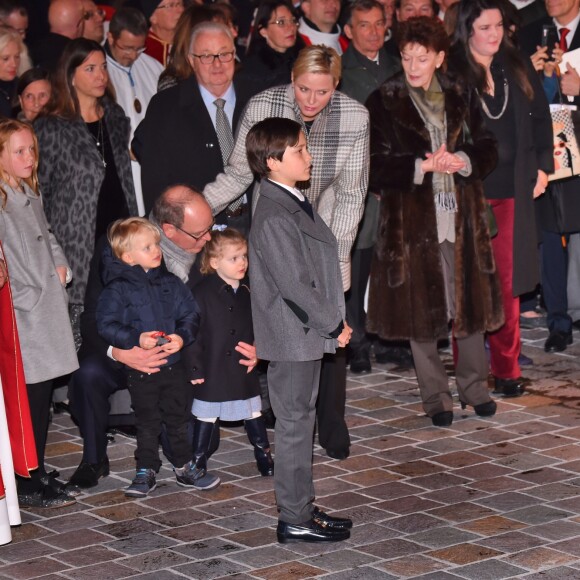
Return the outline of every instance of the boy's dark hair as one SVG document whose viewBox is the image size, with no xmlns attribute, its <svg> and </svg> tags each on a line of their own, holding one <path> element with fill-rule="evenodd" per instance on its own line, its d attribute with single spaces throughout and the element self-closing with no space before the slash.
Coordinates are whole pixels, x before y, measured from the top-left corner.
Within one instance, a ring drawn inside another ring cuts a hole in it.
<svg viewBox="0 0 580 580">
<path fill-rule="evenodd" d="M 274 158 L 281 162 L 287 147 L 292 147 L 297 144 L 302 127 L 298 122 L 286 118 L 272 117 L 256 123 L 249 131 L 246 138 L 246 147 L 247 157 L 250 168 L 254 174 L 261 178 L 267 177 L 271 173 L 267 163 L 267 159 Z"/>
</svg>

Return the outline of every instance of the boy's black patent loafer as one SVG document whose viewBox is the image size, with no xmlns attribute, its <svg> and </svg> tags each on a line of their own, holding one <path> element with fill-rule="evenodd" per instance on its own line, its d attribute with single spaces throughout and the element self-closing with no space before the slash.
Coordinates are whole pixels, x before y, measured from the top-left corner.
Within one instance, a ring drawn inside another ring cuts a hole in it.
<svg viewBox="0 0 580 580">
<path fill-rule="evenodd" d="M 324 527 L 313 519 L 302 524 L 292 524 L 281 521 L 278 522 L 277 531 L 277 538 L 279 543 L 298 542 L 336 542 L 345 540 L 350 537 L 350 531 L 344 528 Z"/>
</svg>

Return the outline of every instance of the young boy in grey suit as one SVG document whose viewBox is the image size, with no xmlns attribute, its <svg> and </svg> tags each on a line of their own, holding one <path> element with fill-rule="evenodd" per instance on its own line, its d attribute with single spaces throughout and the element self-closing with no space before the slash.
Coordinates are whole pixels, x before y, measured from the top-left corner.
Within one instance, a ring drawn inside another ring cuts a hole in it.
<svg viewBox="0 0 580 580">
<path fill-rule="evenodd" d="M 278 542 L 294 541 L 341 541 L 350 537 L 351 519 L 330 517 L 313 504 L 312 445 L 322 355 L 348 345 L 352 331 L 344 320 L 345 306 L 335 237 L 295 184 L 309 180 L 312 161 L 301 125 L 290 119 L 268 118 L 253 126 L 246 138 L 247 157 L 251 169 L 262 181 L 250 232 L 249 259 L 254 332 L 258 357 L 269 361 L 268 380 L 272 408 L 276 417 L 276 452 L 275 491 L 280 516 L 277 529 Z"/>
</svg>

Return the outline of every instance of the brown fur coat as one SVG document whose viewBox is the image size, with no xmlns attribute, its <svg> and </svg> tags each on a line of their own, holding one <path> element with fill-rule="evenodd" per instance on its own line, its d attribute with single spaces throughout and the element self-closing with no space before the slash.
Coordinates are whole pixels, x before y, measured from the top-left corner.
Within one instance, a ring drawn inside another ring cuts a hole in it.
<svg viewBox="0 0 580 580">
<path fill-rule="evenodd" d="M 381 194 L 381 214 L 378 239 L 372 267 L 367 325 L 369 331 L 386 339 L 428 341 L 448 336 L 448 324 L 443 275 L 438 244 L 436 214 L 432 184 L 432 173 L 427 173 L 421 186 L 413 183 L 416 160 L 432 150 L 428 131 L 410 98 L 402 72 L 388 81 L 371 95 L 367 103 L 371 120 L 371 173 L 369 190 Z M 457 206 L 456 220 L 455 267 L 456 316 L 454 322 L 454 335 L 461 338 L 478 332 L 491 331 L 500 327 L 504 320 L 499 283 L 496 276 L 481 179 L 494 168 L 497 160 L 496 144 L 491 134 L 484 129 L 480 112 L 474 98 L 470 106 L 444 76 L 437 74 L 444 92 L 448 135 L 447 146 L 450 151 L 464 151 L 472 163 L 472 173 L 467 179 L 455 174 Z M 469 128 L 470 135 L 465 135 L 464 122 Z"/>
</svg>

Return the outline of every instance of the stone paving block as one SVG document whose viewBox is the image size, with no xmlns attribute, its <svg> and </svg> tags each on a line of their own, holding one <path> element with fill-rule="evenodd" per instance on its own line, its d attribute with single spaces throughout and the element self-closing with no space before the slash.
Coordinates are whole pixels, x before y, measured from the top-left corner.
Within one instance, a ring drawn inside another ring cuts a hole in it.
<svg viewBox="0 0 580 580">
<path fill-rule="evenodd" d="M 112 541 L 106 544 L 110 548 L 127 555 L 134 555 L 156 550 L 177 545 L 178 541 L 153 533 L 143 533 L 143 534 L 131 536 L 127 538 Z"/>
<path fill-rule="evenodd" d="M 57 561 L 47 557 L 40 557 L 0 567 L 0 578 L 9 578 L 17 580 L 25 580 L 52 573 L 60 572 L 69 568 L 66 564 Z"/>
<path fill-rule="evenodd" d="M 530 574 L 522 577 L 526 580 L 578 580 L 578 571 L 568 567 L 559 567 L 552 569 Z"/>
<path fill-rule="evenodd" d="M 454 522 L 459 522 L 483 517 L 494 513 L 492 509 L 470 502 L 462 502 L 457 504 L 440 507 L 430 510 L 428 514 L 447 520 Z"/>
<path fill-rule="evenodd" d="M 571 512 L 566 511 L 546 505 L 539 505 L 510 512 L 506 515 L 510 518 L 530 524 L 540 524 L 552 521 L 566 518 L 572 515 Z"/>
<path fill-rule="evenodd" d="M 419 496 L 407 496 L 401 498 L 374 504 L 377 508 L 390 512 L 400 514 L 408 514 L 416 512 L 422 512 L 441 506 L 441 502 L 432 501 Z"/>
<path fill-rule="evenodd" d="M 447 565 L 422 555 L 415 555 L 392 560 L 378 564 L 377 565 L 393 575 L 395 577 L 414 577 L 435 572 L 443 568 Z"/>
<path fill-rule="evenodd" d="M 270 526 L 266 528 L 260 528 L 252 530 L 230 534 L 225 535 L 223 536 L 225 540 L 237 543 L 249 547 L 256 547 L 277 542 L 276 537 L 275 528 Z"/>
<path fill-rule="evenodd" d="M 159 531 L 160 535 L 174 539 L 183 542 L 190 542 L 218 536 L 224 533 L 224 528 L 205 523 L 198 523 L 167 530 Z"/>
<path fill-rule="evenodd" d="M 114 580 L 135 575 L 135 570 L 121 565 L 115 562 L 104 562 L 99 564 L 91 566 L 69 570 L 66 571 L 66 577 L 76 580 L 85 580 L 93 578 L 100 580 Z"/>
<path fill-rule="evenodd" d="M 443 549 L 435 550 L 427 553 L 428 556 L 440 560 L 444 560 L 457 565 L 463 565 L 492 558 L 504 554 L 502 552 L 475 544 L 466 543 L 453 546 Z"/>
<path fill-rule="evenodd" d="M 509 531 L 523 529 L 527 527 L 526 525 L 502 516 L 495 515 L 497 516 L 491 516 L 477 520 L 463 523 L 458 527 L 481 535 L 488 536 L 495 535 Z"/>
<path fill-rule="evenodd" d="M 317 500 L 321 507 L 325 509 L 325 511 L 332 511 L 348 509 L 357 506 L 363 506 L 369 503 L 368 497 L 362 493 L 348 492 L 339 493 L 339 494 L 319 496 Z"/>
<path fill-rule="evenodd" d="M 439 455 L 431 460 L 437 463 L 440 463 L 451 468 L 461 468 L 475 465 L 479 466 L 483 463 L 489 461 L 488 457 L 469 451 L 457 451 L 450 453 Z"/>
<path fill-rule="evenodd" d="M 436 455 L 435 451 L 424 449 L 417 446 L 405 445 L 405 446 L 382 452 L 374 456 L 387 460 L 392 464 L 403 463 L 411 461 L 415 461 Z"/>
<path fill-rule="evenodd" d="M 576 536 L 580 537 L 580 524 L 576 522 L 567 520 L 559 520 L 545 524 L 528 527 L 526 533 L 537 536 L 552 541 L 556 541 L 574 537 Z"/>
<path fill-rule="evenodd" d="M 580 459 L 580 447 L 576 445 L 567 445 L 569 446 L 558 447 L 558 448 L 542 451 L 542 455 L 564 461 L 569 461 L 573 460 Z"/>
<path fill-rule="evenodd" d="M 433 462 L 420 460 L 418 461 L 412 461 L 391 466 L 385 468 L 390 471 L 405 477 L 416 477 L 424 475 L 433 474 L 443 471 L 444 468 Z"/>
<path fill-rule="evenodd" d="M 467 501 L 474 501 L 488 496 L 488 494 L 482 491 L 473 488 L 472 484 L 470 482 L 469 486 L 455 486 L 442 489 L 424 494 L 423 498 L 445 504 L 455 504 Z"/>
<path fill-rule="evenodd" d="M 11 528 L 12 536 L 12 544 L 40 538 L 53 534 L 54 532 L 46 529 L 34 523 L 26 523 L 27 515 L 32 515 L 25 512 L 21 512 L 21 516 L 23 520 L 23 525 Z"/>
<path fill-rule="evenodd" d="M 220 558 L 215 558 L 174 567 L 176 571 L 190 578 L 197 578 L 205 580 L 209 580 L 223 576 L 228 576 L 232 574 L 248 570 L 247 566 Z"/>
<path fill-rule="evenodd" d="M 95 530 L 96 529 L 88 529 L 80 533 L 76 530 L 50 536 L 43 539 L 44 542 L 61 549 L 68 550 L 89 546 L 109 541 L 111 538 L 105 534 Z"/>
<path fill-rule="evenodd" d="M 251 568 L 263 568 L 281 564 L 292 561 L 296 559 L 296 553 L 279 544 L 234 552 L 228 555 L 229 559 L 246 565 Z"/>
<path fill-rule="evenodd" d="M 472 481 L 470 484 L 471 487 L 482 491 L 494 494 L 496 493 L 521 490 L 523 486 L 521 481 L 514 478 L 511 476 L 503 476 L 486 479 L 479 481 Z"/>
<path fill-rule="evenodd" d="M 527 491 L 527 494 L 538 497 L 550 502 L 552 501 L 563 500 L 571 498 L 580 497 L 580 487 L 578 486 L 565 483 L 552 483 L 554 484 L 539 485 Z"/>
<path fill-rule="evenodd" d="M 546 542 L 539 538 L 528 534 L 526 529 L 526 533 L 515 531 L 510 532 L 485 539 L 478 540 L 478 544 L 490 547 L 506 553 L 516 552 L 544 545 Z"/>
<path fill-rule="evenodd" d="M 476 483 L 481 480 L 508 475 L 512 476 L 516 472 L 512 469 L 489 462 L 489 458 L 486 458 L 486 462 L 454 470 L 454 474 L 472 480 Z"/>
<path fill-rule="evenodd" d="M 466 543 L 473 541 L 477 541 L 479 537 L 475 534 L 451 527 L 447 526 L 409 535 L 408 539 L 433 549 L 451 546 L 455 544 Z"/>
<path fill-rule="evenodd" d="M 509 555 L 502 560 L 508 563 L 533 570 L 545 569 L 557 566 L 564 566 L 577 561 L 577 557 L 573 555 L 564 553 L 545 547 L 539 547 L 529 550 Z"/>
<path fill-rule="evenodd" d="M 356 523 L 351 532 L 351 536 L 348 543 L 355 546 L 366 545 L 375 541 L 378 539 L 388 539 L 397 538 L 400 534 L 395 530 L 390 528 L 385 524 L 376 524 L 356 525 Z"/>
<path fill-rule="evenodd" d="M 0 560 L 9 563 L 27 560 L 51 554 L 57 553 L 61 550 L 55 546 L 51 546 L 36 540 L 30 540 L 22 542 L 0 546 Z"/>
<path fill-rule="evenodd" d="M 387 449 L 391 449 L 406 446 L 414 441 L 401 435 L 384 435 L 386 436 L 377 437 L 370 439 L 364 441 L 364 446 L 379 451 L 383 451 Z"/>
<path fill-rule="evenodd" d="M 576 474 L 559 467 L 546 467 L 527 470 L 520 472 L 513 473 L 512 477 L 516 479 L 522 480 L 528 483 L 537 485 L 550 483 L 561 482 L 568 480 L 575 476 Z"/>
<path fill-rule="evenodd" d="M 124 556 L 124 554 L 100 545 L 96 545 L 88 549 L 84 548 L 75 550 L 69 550 L 57 554 L 53 554 L 53 558 L 66 564 L 72 567 L 83 567 L 102 562 L 114 560 Z"/>
<path fill-rule="evenodd" d="M 82 503 L 94 507 L 103 507 L 116 505 L 129 502 L 128 499 L 121 490 L 106 491 L 102 494 L 100 486 L 101 484 L 99 481 L 99 493 L 80 498 Z"/>
<path fill-rule="evenodd" d="M 390 515 L 390 513 L 376 508 L 376 503 L 372 506 L 368 505 L 360 505 L 346 508 L 342 510 L 332 511 L 331 515 L 337 517 L 346 517 L 353 520 L 355 527 L 365 525 L 382 520 L 383 520 Z"/>
<path fill-rule="evenodd" d="M 503 427 L 505 430 L 520 436 L 531 436 L 538 435 L 554 431 L 554 425 L 551 424 L 544 421 L 534 420 L 512 425 L 508 425 Z M 562 434 L 569 437 L 574 437 L 574 435 L 569 434 L 565 429 Z"/>
<path fill-rule="evenodd" d="M 413 478 L 407 480 L 408 483 L 414 485 L 430 490 L 438 490 L 455 486 L 460 486 L 469 483 L 469 480 L 457 476 L 450 473 L 440 472 L 428 476 Z"/>
<path fill-rule="evenodd" d="M 391 481 L 395 481 L 401 479 L 401 476 L 391 473 L 385 469 L 375 468 L 348 475 L 342 475 L 341 479 L 345 482 L 366 488 L 369 487 Z"/>
<path fill-rule="evenodd" d="M 161 513 L 156 512 L 146 518 L 148 521 L 168 527 L 172 528 L 182 526 L 193 523 L 207 521 L 212 519 L 212 516 L 199 510 L 192 508 L 188 508 L 180 510 L 172 511 Z"/>
<path fill-rule="evenodd" d="M 449 572 L 441 571 L 437 571 L 439 572 L 434 572 L 419 576 L 414 577 L 413 580 L 454 580 L 461 577 L 455 575 Z"/>
<path fill-rule="evenodd" d="M 387 573 L 370 567 L 360 567 L 353 570 L 345 571 L 332 574 L 325 576 L 326 579 L 333 580 L 393 580 L 397 577 Z"/>
<path fill-rule="evenodd" d="M 127 503 L 100 508 L 93 511 L 94 514 L 104 519 L 112 521 L 117 521 L 130 520 L 159 514 L 159 512 L 144 505 L 137 503 Z"/>
<path fill-rule="evenodd" d="M 177 574 L 169 570 L 157 570 L 154 572 L 148 573 L 131 576 L 131 580 L 176 580 L 179 578 L 183 578 L 183 576 Z"/>
<path fill-rule="evenodd" d="M 423 491 L 420 487 L 408 485 L 408 484 L 400 482 L 393 482 L 370 487 L 364 490 L 365 495 L 379 499 L 386 499 L 390 500 L 406 496 L 414 495 L 422 492 Z"/>
<path fill-rule="evenodd" d="M 509 511 L 541 503 L 537 498 L 521 493 L 513 492 L 509 492 L 497 495 L 493 495 L 482 499 L 475 500 L 478 504 L 500 511 Z"/>
<path fill-rule="evenodd" d="M 162 526 L 156 524 L 142 519 L 135 519 L 133 520 L 128 520 L 111 524 L 106 524 L 94 529 L 115 538 L 124 538 L 148 532 L 149 533 L 163 530 Z"/>
<path fill-rule="evenodd" d="M 390 540 L 385 540 L 359 547 L 360 552 L 361 551 L 383 559 L 391 559 L 412 554 L 419 554 L 425 550 L 423 547 L 416 543 L 411 541 L 400 539 L 394 539 Z"/>
<path fill-rule="evenodd" d="M 277 566 L 264 568 L 260 570 L 254 570 L 252 573 L 253 576 L 267 580 L 300 580 L 300 579 L 316 577 L 323 573 L 323 570 L 308 565 L 301 562 L 291 562 Z"/>
<path fill-rule="evenodd" d="M 379 559 L 370 555 L 361 553 L 353 550 L 344 549 L 337 552 L 315 556 L 304 560 L 305 563 L 330 572 L 336 572 L 342 570 L 355 568 L 376 562 Z"/>
<path fill-rule="evenodd" d="M 256 513 L 246 513 L 229 517 L 212 520 L 212 525 L 221 527 L 226 530 L 235 532 L 244 531 L 257 528 L 261 528 L 269 526 L 275 526 L 277 522 L 275 519 Z"/>
<path fill-rule="evenodd" d="M 185 563 L 191 562 L 191 558 L 170 549 L 163 549 L 149 552 L 119 560 L 119 564 L 143 572 L 149 572 L 166 568 L 172 568 Z"/>
<path fill-rule="evenodd" d="M 406 534 L 412 534 L 440 527 L 445 526 L 446 522 L 441 519 L 425 514 L 417 513 L 414 514 L 386 520 L 382 523 L 390 528 Z"/>
<path fill-rule="evenodd" d="M 227 557 L 231 554 L 245 549 L 245 547 L 241 546 L 220 538 L 211 538 L 211 539 L 190 543 L 172 548 L 173 551 L 196 560 L 203 560 L 212 558 Z"/>
<path fill-rule="evenodd" d="M 474 580 L 499 580 L 505 578 L 510 578 L 526 572 L 525 569 L 500 561 L 492 559 L 460 567 L 453 570 L 454 573 L 460 576 Z"/>
<path fill-rule="evenodd" d="M 482 445 L 496 444 L 512 440 L 514 439 L 514 435 L 508 431 L 498 428 L 490 428 L 477 432 L 465 434 L 463 438 L 468 441 L 472 441 L 474 443 L 478 443 Z"/>
</svg>

